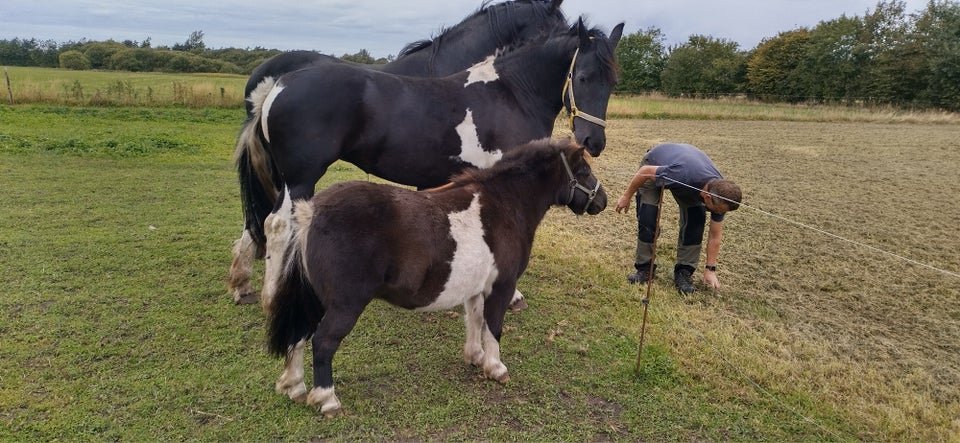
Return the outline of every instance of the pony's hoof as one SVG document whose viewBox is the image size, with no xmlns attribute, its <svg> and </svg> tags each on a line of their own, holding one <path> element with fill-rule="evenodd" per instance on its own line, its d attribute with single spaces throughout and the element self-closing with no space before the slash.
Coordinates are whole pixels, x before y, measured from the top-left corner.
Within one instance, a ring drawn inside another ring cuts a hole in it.
<svg viewBox="0 0 960 443">
<path fill-rule="evenodd" d="M 508 370 L 507 370 L 506 366 L 501 363 L 485 369 L 485 375 L 488 379 L 495 380 L 501 384 L 506 383 L 510 379 Z"/>
<path fill-rule="evenodd" d="M 510 308 L 511 312 L 519 312 L 528 308 L 527 304 L 523 298 L 520 298 L 510 305 Z"/>
<path fill-rule="evenodd" d="M 334 393 L 334 389 L 332 386 L 328 388 L 313 388 L 308 395 L 306 403 L 311 406 L 313 406 L 327 418 L 332 418 L 341 414 L 341 403 Z"/>
<path fill-rule="evenodd" d="M 256 304 L 259 302 L 259 298 L 258 294 L 254 293 L 248 293 L 243 295 L 237 294 L 234 295 L 234 301 L 236 305 L 243 305 Z"/>
</svg>

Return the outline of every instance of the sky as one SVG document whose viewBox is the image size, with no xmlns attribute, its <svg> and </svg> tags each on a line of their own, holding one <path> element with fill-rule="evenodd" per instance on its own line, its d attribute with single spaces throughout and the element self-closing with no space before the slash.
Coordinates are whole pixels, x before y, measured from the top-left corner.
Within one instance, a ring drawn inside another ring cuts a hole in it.
<svg viewBox="0 0 960 443">
<path fill-rule="evenodd" d="M 376 58 L 397 54 L 407 43 L 434 37 L 446 26 L 453 26 L 481 6 L 481 0 L 282 0 L 257 1 L 239 0 L 192 1 L 180 0 L 1 0 L 0 5 L 0 39 L 33 38 L 59 42 L 90 40 L 143 41 L 149 38 L 153 47 L 184 43 L 193 31 L 203 31 L 205 47 L 212 49 L 227 48 L 309 49 L 335 55 L 353 54 L 364 48 Z M 660 29 L 668 46 L 685 42 L 693 33 L 737 42 L 741 50 L 754 49 L 763 39 L 800 27 L 814 27 L 821 21 L 847 16 L 861 16 L 876 7 L 876 0 L 581 0 L 563 0 L 562 9 L 569 19 L 584 15 L 589 23 L 608 32 L 619 22 L 625 22 L 624 35 L 654 27 Z M 923 10 L 927 0 L 906 0 L 906 12 L 913 13 Z"/>
</svg>

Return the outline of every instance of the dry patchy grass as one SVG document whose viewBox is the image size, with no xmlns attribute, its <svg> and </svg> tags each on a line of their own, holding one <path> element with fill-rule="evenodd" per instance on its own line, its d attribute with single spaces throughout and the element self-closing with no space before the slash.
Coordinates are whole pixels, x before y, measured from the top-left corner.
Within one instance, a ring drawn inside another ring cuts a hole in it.
<svg viewBox="0 0 960 443">
<path fill-rule="evenodd" d="M 871 440 L 912 439 L 954 440 L 960 437 L 960 281 L 960 236 L 957 167 L 960 163 L 960 126 L 888 123 L 636 120 L 616 119 L 608 127 L 608 148 L 594 163 L 612 202 L 620 195 L 646 149 L 661 141 L 689 142 L 702 148 L 714 159 L 725 176 L 742 184 L 746 206 L 728 216 L 720 262 L 723 289 L 717 294 L 702 289 L 694 296 L 681 300 L 672 289 L 669 272 L 660 272 L 652 298 L 652 338 L 668 345 L 694 377 L 722 386 L 733 396 L 764 396 L 763 391 L 805 393 L 801 398 L 778 399 L 788 405 L 826 404 L 863 426 L 854 438 Z M 595 245 L 597 255 L 584 260 L 622 263 L 622 278 L 632 270 L 636 223 L 634 217 L 609 211 L 575 229 Z M 676 205 L 667 197 L 657 258 L 662 269 L 670 271 L 675 257 Z M 913 264 L 893 254 L 928 264 L 940 271 Z M 746 379 L 764 388 L 755 390 Z"/>
</svg>

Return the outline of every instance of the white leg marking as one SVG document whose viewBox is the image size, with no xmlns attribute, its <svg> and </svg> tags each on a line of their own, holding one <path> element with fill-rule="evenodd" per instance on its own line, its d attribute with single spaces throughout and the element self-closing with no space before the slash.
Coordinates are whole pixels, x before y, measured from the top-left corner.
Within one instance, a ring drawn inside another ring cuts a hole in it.
<svg viewBox="0 0 960 443">
<path fill-rule="evenodd" d="M 464 318 L 466 329 L 466 338 L 464 348 L 464 361 L 468 364 L 479 366 L 482 364 L 484 354 L 482 346 L 482 335 L 485 328 L 483 313 L 484 300 L 482 295 L 478 295 L 467 299 L 464 305 L 465 314 Z"/>
<path fill-rule="evenodd" d="M 275 391 L 280 394 L 284 394 L 296 402 L 301 403 L 305 402 L 307 391 L 303 380 L 304 372 L 303 366 L 304 358 L 305 340 L 302 340 L 295 345 L 289 348 L 285 360 L 285 366 L 282 374 L 275 385 Z"/>
<path fill-rule="evenodd" d="M 285 187 L 284 203 L 278 211 L 269 215 L 266 219 L 264 225 L 264 230 L 266 237 L 266 246 L 264 280 L 261 298 L 263 309 L 268 312 L 276 291 L 277 281 L 282 271 L 283 257 L 288 245 L 292 241 L 293 233 L 292 210 L 292 203 L 290 199 L 289 189 Z"/>
<path fill-rule="evenodd" d="M 500 359 L 500 348 L 499 343 L 494 337 L 488 326 L 484 324 L 483 331 L 483 345 L 484 351 L 483 366 L 484 374 L 487 378 L 495 380 L 502 383 L 506 383 L 509 379 L 508 371 L 506 367 Z"/>
<path fill-rule="evenodd" d="M 477 129 L 473 119 L 471 110 L 467 109 L 464 121 L 457 126 L 456 130 L 461 140 L 461 152 L 459 156 L 454 158 L 482 169 L 487 168 L 491 166 L 502 158 L 503 154 L 501 150 L 487 151 L 481 146 Z"/>
<path fill-rule="evenodd" d="M 448 214 L 451 230 L 450 234 L 456 243 L 454 254 L 450 263 L 451 271 L 449 278 L 436 300 L 428 306 L 418 309 L 422 311 L 449 309 L 465 303 L 466 299 L 481 294 L 489 294 L 493 283 L 498 274 L 493 254 L 484 238 L 479 199 L 479 194 L 474 194 L 472 202 L 466 210 Z"/>
<path fill-rule="evenodd" d="M 268 123 L 269 111 L 278 95 L 284 90 L 284 86 L 279 83 L 275 84 L 266 97 L 262 105 L 261 112 L 261 116 L 260 120 L 262 131 L 267 142 L 270 142 L 270 139 L 268 127 Z"/>
<path fill-rule="evenodd" d="M 233 293 L 234 303 L 253 302 L 255 296 L 253 288 L 250 282 L 253 271 L 253 265 L 256 253 L 256 249 L 252 237 L 247 229 L 244 229 L 241 238 L 236 241 L 232 250 L 233 259 L 228 280 L 228 287 Z"/>
<path fill-rule="evenodd" d="M 496 54 L 489 56 L 484 60 L 475 64 L 466 70 L 469 72 L 468 77 L 464 87 L 468 86 L 475 83 L 483 83 L 492 82 L 498 80 L 499 78 L 495 68 L 494 61 L 496 57 Z"/>
<path fill-rule="evenodd" d="M 523 295 L 519 290 L 515 290 L 513 297 L 510 304 L 512 305 L 524 300 L 524 296 Z"/>
<path fill-rule="evenodd" d="M 340 414 L 341 410 L 341 405 L 339 400 L 335 394 L 333 386 L 326 388 L 314 387 L 310 392 L 307 398 L 307 404 L 313 406 L 318 407 L 321 413 L 328 417 L 332 417 Z"/>
</svg>

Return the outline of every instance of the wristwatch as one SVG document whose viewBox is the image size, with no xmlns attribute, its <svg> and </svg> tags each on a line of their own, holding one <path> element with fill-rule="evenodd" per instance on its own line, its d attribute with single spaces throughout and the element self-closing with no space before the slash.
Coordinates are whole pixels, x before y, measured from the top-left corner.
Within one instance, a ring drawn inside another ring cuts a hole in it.
<svg viewBox="0 0 960 443">
<path fill-rule="evenodd" d="M 717 266 L 715 265 L 705 265 L 705 269 L 711 271 L 716 272 L 717 268 Z"/>
</svg>

